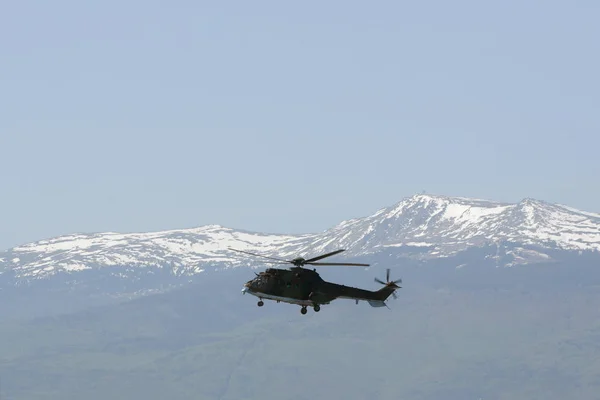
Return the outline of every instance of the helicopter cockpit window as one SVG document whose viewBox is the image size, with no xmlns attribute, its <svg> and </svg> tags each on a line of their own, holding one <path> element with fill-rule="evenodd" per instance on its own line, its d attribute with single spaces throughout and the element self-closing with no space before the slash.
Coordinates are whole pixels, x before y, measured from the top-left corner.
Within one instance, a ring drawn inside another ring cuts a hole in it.
<svg viewBox="0 0 600 400">
<path fill-rule="evenodd" d="M 266 284 L 266 278 L 262 276 L 260 276 L 255 279 L 255 283 L 260 286 Z"/>
</svg>

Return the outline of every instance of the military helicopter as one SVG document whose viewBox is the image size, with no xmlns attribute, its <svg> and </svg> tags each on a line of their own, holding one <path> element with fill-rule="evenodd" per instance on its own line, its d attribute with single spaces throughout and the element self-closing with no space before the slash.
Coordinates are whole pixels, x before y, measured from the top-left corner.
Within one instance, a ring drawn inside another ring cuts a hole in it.
<svg viewBox="0 0 600 400">
<path fill-rule="evenodd" d="M 306 314 L 308 306 L 312 306 L 315 312 L 320 312 L 320 305 L 327 304 L 336 299 L 354 299 L 357 305 L 359 300 L 367 301 L 373 307 L 387 307 L 385 300 L 391 295 L 397 299 L 395 292 L 402 280 L 389 281 L 390 270 L 387 269 L 386 283 L 375 277 L 375 281 L 386 286 L 376 291 L 371 291 L 329 282 L 322 279 L 315 269 L 304 268 L 305 265 L 320 266 L 363 266 L 367 267 L 371 264 L 315 262 L 342 252 L 346 249 L 341 249 L 308 259 L 298 257 L 292 260 L 286 260 L 230 248 L 231 250 L 267 259 L 266 263 L 283 264 L 293 264 L 289 269 L 269 268 L 260 273 L 255 273 L 257 277 L 244 284 L 242 294 L 248 293 L 259 298 L 258 304 L 261 308 L 264 304 L 263 299 L 273 300 L 278 302 L 300 305 L 302 315 Z"/>
</svg>

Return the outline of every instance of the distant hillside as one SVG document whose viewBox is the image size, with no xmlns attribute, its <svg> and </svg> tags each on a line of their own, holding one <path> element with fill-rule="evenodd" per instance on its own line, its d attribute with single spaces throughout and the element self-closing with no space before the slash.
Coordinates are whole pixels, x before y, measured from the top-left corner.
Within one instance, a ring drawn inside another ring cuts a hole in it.
<svg viewBox="0 0 600 400">
<path fill-rule="evenodd" d="M 405 283 L 388 310 L 342 299 L 322 308 L 321 312 L 301 315 L 297 306 L 272 302 L 257 308 L 255 298 L 239 294 L 240 285 L 252 271 L 236 269 L 210 274 L 196 284 L 165 293 L 72 314 L 25 321 L 0 322 L 0 371 L 3 399 L 51 400 L 150 399 L 290 399 L 309 400 L 325 398 L 397 400 L 482 399 L 595 399 L 600 388 L 600 307 L 600 293 L 593 284 L 600 274 L 588 274 L 581 285 L 554 279 L 540 283 L 544 268 L 532 267 L 538 274 L 527 276 L 527 269 L 493 269 L 471 287 L 463 282 L 469 279 L 463 270 L 444 279 L 423 270 L 397 267 L 391 275 L 404 277 Z M 383 267 L 375 271 L 331 269 L 323 272 L 326 278 L 373 289 L 373 276 L 382 277 Z"/>
</svg>

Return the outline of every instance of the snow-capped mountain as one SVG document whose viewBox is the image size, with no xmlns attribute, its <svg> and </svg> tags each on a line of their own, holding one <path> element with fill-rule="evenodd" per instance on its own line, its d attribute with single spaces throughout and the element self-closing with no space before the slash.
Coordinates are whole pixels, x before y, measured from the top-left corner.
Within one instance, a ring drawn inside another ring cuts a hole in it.
<svg viewBox="0 0 600 400">
<path fill-rule="evenodd" d="M 387 253 L 425 260 L 451 257 L 472 248 L 497 247 L 510 256 L 503 265 L 509 265 L 550 260 L 556 251 L 600 252 L 600 215 L 575 209 L 571 207 L 530 199 L 514 204 L 475 199 L 428 195 L 415 195 L 366 217 L 344 221 L 324 232 L 300 235 L 280 235 L 249 232 L 213 225 L 196 228 L 147 233 L 122 234 L 118 233 L 74 234 L 22 245 L 0 253 L 0 273 L 9 273 L 17 279 L 38 279 L 61 274 L 76 276 L 79 271 L 105 269 L 117 276 L 128 270 L 142 270 L 146 267 L 166 269 L 176 275 L 193 275 L 207 268 L 249 265 L 258 262 L 242 254 L 229 250 L 229 247 L 290 259 L 299 255 L 306 257 L 341 248 L 348 250 L 336 259 L 363 257 Z"/>
</svg>

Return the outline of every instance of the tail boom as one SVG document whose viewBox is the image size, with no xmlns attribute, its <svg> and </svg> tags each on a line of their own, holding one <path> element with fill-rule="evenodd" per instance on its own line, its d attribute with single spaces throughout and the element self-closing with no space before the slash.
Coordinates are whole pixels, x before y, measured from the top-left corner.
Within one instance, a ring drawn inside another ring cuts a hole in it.
<svg viewBox="0 0 600 400">
<path fill-rule="evenodd" d="M 336 298 L 367 301 L 372 307 L 381 307 L 386 306 L 385 301 L 389 296 L 394 294 L 395 290 L 400 287 L 393 282 L 388 283 L 382 288 L 376 291 L 372 291 L 338 284 L 327 282 L 325 284 L 321 289 L 320 293 L 315 293 L 313 298 L 328 297 L 327 300 L 331 301 Z M 323 296 L 324 292 L 328 294 L 327 296 Z M 324 298 L 320 301 L 326 300 Z"/>
</svg>

